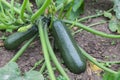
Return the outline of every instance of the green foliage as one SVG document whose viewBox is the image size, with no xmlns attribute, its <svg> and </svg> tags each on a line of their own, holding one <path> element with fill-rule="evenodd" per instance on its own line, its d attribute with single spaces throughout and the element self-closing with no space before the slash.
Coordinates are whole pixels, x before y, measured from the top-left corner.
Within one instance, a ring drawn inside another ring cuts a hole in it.
<svg viewBox="0 0 120 80">
<path fill-rule="evenodd" d="M 85 0 L 74 0 L 73 9 L 74 12 L 76 12 L 82 5 L 84 1 Z"/>
<path fill-rule="evenodd" d="M 18 32 L 24 32 L 31 28 L 32 26 L 32 24 L 28 24 L 30 25 L 23 26 L 18 29 Z"/>
<path fill-rule="evenodd" d="M 20 77 L 20 73 L 21 73 L 19 69 L 18 68 L 17 64 L 15 63 L 10 63 L 5 66 L 1 68 L 0 69 L 0 80 L 14 80 L 12 79 L 16 80 L 18 80 L 16 79 Z"/>
<path fill-rule="evenodd" d="M 119 20 L 120 18 L 120 0 L 114 0 L 114 10 L 116 14 L 116 16 Z"/>
<path fill-rule="evenodd" d="M 109 28 L 111 32 L 115 32 L 120 33 L 120 22 L 117 18 L 116 20 L 116 17 L 113 16 L 111 20 L 109 22 Z"/>
<path fill-rule="evenodd" d="M 20 69 L 19 69 L 17 64 L 14 62 L 10 62 L 12 63 L 9 63 L 3 67 L 1 68 L 0 69 L 0 80 L 44 80 L 44 78 L 39 72 L 35 71 L 33 71 L 25 72 L 24 76 L 20 76 L 22 75 Z"/>
<path fill-rule="evenodd" d="M 70 6 L 70 11 L 69 11 L 67 16 L 68 18 L 69 19 L 74 20 L 79 17 L 82 12 L 83 14 L 84 8 L 84 1 L 82 0 L 74 0 L 69 4 Z"/>
<path fill-rule="evenodd" d="M 108 72 L 105 72 L 103 75 L 103 80 L 114 80 L 115 79 L 115 75 Z"/>
<path fill-rule="evenodd" d="M 120 70 L 117 74 L 113 74 L 108 72 L 105 72 L 103 75 L 103 80 L 120 80 Z"/>
<path fill-rule="evenodd" d="M 67 15 L 66 13 L 67 18 L 71 20 L 75 20 L 77 17 L 78 19 L 78 17 L 82 12 L 83 14 L 84 8 L 84 0 L 68 0 L 70 1 L 64 0 L 56 0 L 56 5 L 64 4 L 64 10 L 67 11 Z"/>
<path fill-rule="evenodd" d="M 44 77 L 39 73 L 41 72 L 33 71 L 28 71 L 30 72 L 26 72 L 24 75 L 24 80 L 44 80 Z"/>
<path fill-rule="evenodd" d="M 106 11 L 104 11 L 104 16 L 110 19 L 113 17 L 112 14 Z"/>
<path fill-rule="evenodd" d="M 37 7 L 40 8 L 44 2 L 44 0 L 35 0 Z"/>
<path fill-rule="evenodd" d="M 56 2 L 55 2 L 57 6 L 63 3 L 65 3 L 66 0 L 56 0 Z"/>
</svg>

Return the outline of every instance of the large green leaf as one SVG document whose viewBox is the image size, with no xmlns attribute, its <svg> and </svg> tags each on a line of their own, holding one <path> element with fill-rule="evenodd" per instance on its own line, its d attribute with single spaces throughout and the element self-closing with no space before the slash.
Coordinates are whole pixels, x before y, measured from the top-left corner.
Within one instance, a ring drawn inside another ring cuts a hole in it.
<svg viewBox="0 0 120 80">
<path fill-rule="evenodd" d="M 17 64 L 12 62 L 13 63 L 10 63 L 5 66 L 1 68 L 0 69 L 0 80 L 14 80 L 12 79 L 17 80 L 16 78 L 17 78 L 21 75 L 20 72 L 19 68 L 18 68 Z"/>
<path fill-rule="evenodd" d="M 68 0 L 66 5 L 64 5 L 64 10 L 67 11 L 68 11 L 66 17 L 71 20 L 74 20 L 79 17 L 80 14 L 83 13 L 84 9 L 84 0 Z M 59 5 L 63 3 L 63 4 L 67 1 L 65 0 L 56 0 L 56 4 Z"/>
<path fill-rule="evenodd" d="M 117 25 L 117 21 L 115 17 L 113 17 L 109 22 L 109 28 L 111 32 L 116 32 L 118 28 Z"/>
<path fill-rule="evenodd" d="M 112 74 L 108 72 L 105 72 L 103 75 L 103 80 L 115 80 L 115 74 Z"/>
<path fill-rule="evenodd" d="M 56 3 L 58 5 L 62 4 L 60 3 L 65 3 L 66 0 L 56 0 L 55 4 Z"/>
<path fill-rule="evenodd" d="M 84 8 L 84 1 L 82 0 L 74 0 L 72 4 L 74 4 L 70 6 L 72 6 L 71 12 L 70 10 L 68 16 L 67 14 L 68 19 L 73 20 L 74 20 L 79 17 L 82 12 L 83 14 Z"/>
<path fill-rule="evenodd" d="M 115 75 L 115 80 L 120 80 L 120 71 L 116 74 L 118 75 Z"/>
<path fill-rule="evenodd" d="M 0 80 L 44 80 L 44 77 L 39 73 L 41 72 L 34 71 L 30 71 L 25 73 L 23 77 L 22 75 L 19 68 L 18 69 L 18 65 L 14 62 L 10 62 L 12 63 L 9 63 L 3 67 L 1 68 L 0 69 Z"/>
<path fill-rule="evenodd" d="M 40 8 L 44 2 L 46 0 L 35 0 L 37 7 Z"/>
<path fill-rule="evenodd" d="M 73 11 L 76 12 L 82 5 L 84 1 L 82 0 L 74 0 Z"/>
<path fill-rule="evenodd" d="M 120 0 L 114 0 L 114 10 L 116 14 L 116 16 L 119 20 L 120 18 Z"/>
<path fill-rule="evenodd" d="M 44 80 L 44 77 L 39 73 L 41 72 L 33 71 L 28 71 L 30 72 L 26 72 L 24 76 L 24 80 Z"/>
<path fill-rule="evenodd" d="M 104 16 L 110 19 L 112 19 L 113 16 L 112 15 L 110 12 L 104 11 Z"/>
<path fill-rule="evenodd" d="M 109 22 L 109 28 L 111 32 L 115 32 L 120 33 L 120 22 L 117 18 L 113 16 L 113 17 Z"/>
<path fill-rule="evenodd" d="M 114 74 L 108 72 L 104 72 L 103 76 L 103 80 L 120 80 L 120 70 L 118 73 Z"/>
</svg>

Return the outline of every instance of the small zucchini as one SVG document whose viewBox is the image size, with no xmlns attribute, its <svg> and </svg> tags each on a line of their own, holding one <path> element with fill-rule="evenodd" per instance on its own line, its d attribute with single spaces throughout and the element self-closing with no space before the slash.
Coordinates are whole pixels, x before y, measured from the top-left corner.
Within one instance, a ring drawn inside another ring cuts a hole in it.
<svg viewBox="0 0 120 80">
<path fill-rule="evenodd" d="M 11 50 L 13 50 L 17 48 L 25 41 L 33 37 L 38 31 L 37 27 L 36 27 L 34 24 L 31 28 L 24 32 L 18 32 L 11 34 L 13 35 L 8 36 L 6 40 L 4 41 L 4 45 L 6 49 Z"/>
<path fill-rule="evenodd" d="M 76 74 L 78 74 L 84 72 L 86 69 L 86 60 L 82 54 L 81 53 L 81 52 L 78 47 L 75 40 L 73 39 L 72 35 L 71 35 L 69 30 L 61 21 L 57 20 L 53 22 L 52 30 L 52 34 L 55 39 L 55 40 L 57 44 L 57 46 L 60 52 L 64 62 L 67 68 L 72 72 Z"/>
</svg>

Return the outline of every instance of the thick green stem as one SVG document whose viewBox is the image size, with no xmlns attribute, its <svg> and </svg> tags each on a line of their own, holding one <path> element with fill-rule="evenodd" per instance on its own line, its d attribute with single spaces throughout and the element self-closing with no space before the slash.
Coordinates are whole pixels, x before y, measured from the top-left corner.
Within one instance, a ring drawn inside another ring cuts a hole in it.
<svg viewBox="0 0 120 80">
<path fill-rule="evenodd" d="M 49 73 L 49 75 L 51 79 L 52 80 L 56 80 L 54 73 L 52 69 L 52 66 L 50 60 L 48 51 L 47 46 L 45 39 L 45 37 L 43 29 L 44 25 L 43 27 L 42 21 L 39 21 L 38 26 L 40 39 L 41 40 L 43 55 L 44 53 L 45 63 Z"/>
<path fill-rule="evenodd" d="M 112 74 L 117 74 L 119 72 L 113 71 L 113 70 L 106 67 L 99 63 L 95 60 L 93 60 L 95 59 L 91 56 L 85 51 L 81 48 L 79 46 L 79 48 L 82 52 L 82 53 L 86 58 L 87 59 L 96 65 L 100 68 L 103 69 L 103 70 L 108 72 Z"/>
<path fill-rule="evenodd" d="M 18 52 L 16 54 L 9 62 L 16 62 L 19 57 L 20 57 L 30 44 L 30 43 L 35 39 L 36 35 L 30 39 Z"/>
<path fill-rule="evenodd" d="M 29 0 L 23 0 L 23 2 L 20 13 L 20 17 L 24 22 L 24 15 L 25 9 Z"/>
<path fill-rule="evenodd" d="M 42 6 L 37 12 L 32 15 L 31 20 L 33 22 L 40 16 L 42 15 L 40 14 L 44 14 L 43 13 L 47 7 L 48 7 L 51 2 L 51 0 L 46 0 Z"/>
<path fill-rule="evenodd" d="M 1 23 L 0 26 L 0 30 L 13 29 L 17 29 L 19 27 L 12 25 L 6 25 Z"/>
<path fill-rule="evenodd" d="M 120 38 L 120 35 L 117 35 L 109 34 L 96 30 L 84 25 L 80 23 L 68 20 L 65 20 L 64 18 L 63 22 L 76 25 L 77 26 L 80 28 L 81 28 L 87 31 L 99 36 L 109 38 Z"/>
<path fill-rule="evenodd" d="M 58 61 L 53 50 L 49 41 L 47 30 L 47 27 L 45 26 L 44 30 L 45 34 L 44 32 L 45 36 L 45 37 L 48 49 L 49 53 L 50 56 L 55 65 L 59 71 L 66 79 L 66 80 L 70 80 L 68 76 Z"/>
</svg>

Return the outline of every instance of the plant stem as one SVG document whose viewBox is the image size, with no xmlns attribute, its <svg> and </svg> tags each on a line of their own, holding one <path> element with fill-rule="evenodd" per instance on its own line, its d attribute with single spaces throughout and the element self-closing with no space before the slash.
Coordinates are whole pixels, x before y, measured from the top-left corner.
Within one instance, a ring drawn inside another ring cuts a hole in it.
<svg viewBox="0 0 120 80">
<path fill-rule="evenodd" d="M 46 66 L 44 62 L 39 72 L 42 74 L 45 69 Z"/>
<path fill-rule="evenodd" d="M 1 0 L 1 2 L 5 4 L 7 7 L 11 8 L 12 7 L 11 4 L 10 4 L 5 0 Z M 15 7 L 14 6 L 14 11 L 19 14 L 20 14 L 20 10 Z M 28 16 L 25 12 L 24 15 L 25 17 L 29 17 L 29 14 Z"/>
<path fill-rule="evenodd" d="M 30 0 L 28 0 L 28 2 L 26 6 L 26 9 L 28 13 L 32 15 L 33 13 L 31 6 Z"/>
<path fill-rule="evenodd" d="M 20 13 L 20 17 L 24 22 L 24 15 L 25 9 L 29 0 L 23 0 L 23 1 Z"/>
<path fill-rule="evenodd" d="M 102 21 L 95 23 L 88 26 L 89 27 L 91 27 L 97 25 L 106 23 L 106 21 Z M 77 33 L 82 31 L 84 29 L 80 29 L 72 33 L 74 35 Z"/>
<path fill-rule="evenodd" d="M 47 46 L 45 39 L 44 35 L 45 37 L 44 33 L 43 28 L 44 27 L 41 20 L 40 22 L 39 20 L 38 26 L 40 39 L 41 41 L 43 53 L 44 53 L 45 63 L 49 73 L 49 75 L 51 79 L 52 80 L 56 80 L 54 73 L 52 69 L 52 68 L 50 60 L 48 51 Z"/>
<path fill-rule="evenodd" d="M 36 35 L 30 39 L 18 52 L 16 54 L 9 62 L 16 62 L 19 57 L 20 57 L 30 44 L 36 37 Z"/>
<path fill-rule="evenodd" d="M 68 76 L 58 61 L 52 48 L 48 38 L 47 27 L 45 26 L 44 30 L 45 34 L 44 32 L 45 36 L 45 37 L 48 49 L 49 53 L 50 56 L 55 65 L 59 71 L 66 79 L 66 80 L 70 80 Z"/>
<path fill-rule="evenodd" d="M 6 25 L 1 23 L 0 26 L 0 30 L 13 29 L 13 30 L 19 28 L 17 26 L 11 25 Z"/>
<path fill-rule="evenodd" d="M 40 16 L 42 15 L 40 14 L 44 14 L 43 13 L 48 6 L 51 2 L 51 0 L 46 0 L 42 6 L 37 12 L 32 15 L 31 20 L 33 23 L 36 19 L 37 18 Z"/>
<path fill-rule="evenodd" d="M 58 17 L 58 19 L 62 19 L 63 9 L 64 11 L 64 5 L 60 10 Z"/>
<path fill-rule="evenodd" d="M 88 27 L 91 27 L 97 25 L 106 23 L 108 21 L 99 21 L 99 22 L 88 25 Z"/>
<path fill-rule="evenodd" d="M 97 14 L 85 17 L 79 19 L 78 22 L 83 21 L 87 19 L 98 17 L 103 15 L 103 13 L 99 14 Z"/>
<path fill-rule="evenodd" d="M 113 74 L 117 74 L 118 72 L 115 71 L 104 66 L 99 63 L 95 60 L 94 59 L 94 58 L 85 51 L 80 47 L 78 48 L 80 49 L 82 53 L 86 58 L 87 59 L 99 67 L 105 71 L 106 71 Z"/>
<path fill-rule="evenodd" d="M 89 27 L 77 22 L 76 23 L 73 21 L 63 19 L 63 22 L 71 24 L 74 24 L 80 28 L 81 28 L 96 35 L 107 38 L 120 38 L 120 35 L 117 35 L 109 34 L 96 30 L 95 30 L 91 28 L 89 28 Z"/>
<path fill-rule="evenodd" d="M 13 17 L 14 15 L 14 0 L 11 0 L 11 13 Z"/>
<path fill-rule="evenodd" d="M 101 13 L 97 14 L 85 17 L 79 19 L 78 22 L 83 21 L 87 19 L 98 17 L 104 15 L 104 13 Z M 112 8 L 108 10 L 106 11 L 109 12 L 113 10 L 113 8 Z"/>
<path fill-rule="evenodd" d="M 34 64 L 34 65 L 30 70 L 30 71 L 33 70 L 45 60 L 43 59 L 40 60 Z"/>
<path fill-rule="evenodd" d="M 114 64 L 120 64 L 120 61 L 109 61 L 97 60 L 98 62 L 103 63 Z"/>
</svg>

